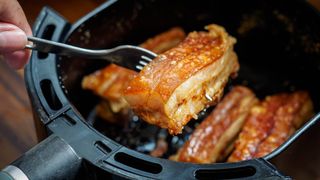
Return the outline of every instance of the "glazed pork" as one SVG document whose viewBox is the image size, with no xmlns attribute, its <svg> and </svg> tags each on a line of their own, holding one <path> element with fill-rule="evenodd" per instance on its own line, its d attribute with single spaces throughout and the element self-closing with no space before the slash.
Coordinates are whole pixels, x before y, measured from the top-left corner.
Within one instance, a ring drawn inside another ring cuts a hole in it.
<svg viewBox="0 0 320 180">
<path fill-rule="evenodd" d="M 285 102 L 288 98 L 286 94 L 281 94 L 283 95 L 270 96 L 265 99 L 262 103 L 255 106 L 251 109 L 251 112 L 246 121 L 245 125 L 238 138 L 235 144 L 235 149 L 231 155 L 228 159 L 229 162 L 241 161 L 242 160 L 252 159 L 255 153 L 258 146 L 269 134 L 274 124 L 274 116 L 276 113 L 277 109 L 281 107 Z"/>
<path fill-rule="evenodd" d="M 125 119 L 126 119 L 129 111 L 129 106 L 123 96 L 123 90 L 127 87 L 128 83 L 137 73 L 137 72 L 118 66 L 114 64 L 111 64 L 106 67 L 84 77 L 82 84 L 83 89 L 91 90 L 97 95 L 103 98 L 103 101 L 97 106 L 96 110 L 98 115 L 109 122 L 116 123 Z M 161 53 L 168 49 L 172 48 L 182 41 L 186 36 L 186 35 L 182 28 L 178 27 L 174 27 L 154 37 L 149 39 L 140 45 L 140 46 L 150 50 L 156 53 Z"/>
<path fill-rule="evenodd" d="M 230 162 L 234 162 L 251 159 L 257 157 L 261 157 L 271 152 L 279 146 L 300 126 L 313 114 L 313 106 L 308 93 L 298 91 L 290 94 L 280 94 L 267 97 L 262 103 L 253 107 L 240 134 L 238 139 L 235 144 L 235 149 L 227 160 Z"/>
<path fill-rule="evenodd" d="M 311 99 L 307 92 L 299 91 L 290 95 L 290 96 L 286 103 L 278 109 L 276 113 L 274 118 L 275 122 L 274 126 L 270 134 L 258 147 L 253 157 L 262 157 L 268 154 L 274 150 L 287 140 L 288 137 L 293 133 L 304 123 L 313 115 L 313 107 Z"/>
<path fill-rule="evenodd" d="M 220 159 L 224 159 L 227 154 L 228 156 L 228 146 L 230 146 L 236 138 L 241 129 L 250 110 L 253 105 L 257 104 L 259 100 L 256 98 L 254 93 L 249 89 L 243 86 L 236 86 L 229 92 L 215 108 L 205 120 L 203 120 L 199 126 L 198 125 L 190 138 L 183 146 L 179 151 L 178 155 L 173 159 L 177 161 L 200 163 L 213 163 Z"/>
<path fill-rule="evenodd" d="M 163 128 L 167 128 L 170 134 L 180 134 L 183 128 L 192 118 L 197 119 L 197 114 L 207 106 L 217 104 L 223 94 L 224 88 L 230 76 L 235 76 L 239 68 L 239 66 L 236 54 L 233 50 L 233 46 L 236 41 L 233 37 L 229 36 L 223 27 L 216 25 L 208 25 L 206 28 L 209 32 L 191 32 L 184 41 L 177 46 L 161 54 L 145 67 L 129 84 L 124 93 L 126 99 L 136 114 L 143 118 L 148 123 L 157 125 Z"/>
<path fill-rule="evenodd" d="M 91 90 L 97 95 L 110 102 L 109 104 L 112 111 L 116 113 L 120 111 L 124 108 L 128 107 L 127 103 L 123 97 L 122 93 L 125 88 L 130 80 L 136 75 L 136 72 L 113 64 L 111 64 L 106 67 L 91 74 L 85 77 L 82 82 L 82 88 Z M 105 106 L 101 105 L 101 109 Z"/>
<path fill-rule="evenodd" d="M 182 28 L 178 27 L 174 27 L 170 29 L 169 30 L 157 35 L 154 37 L 149 39 L 140 45 L 140 46 L 149 50 L 152 51 L 157 54 L 162 53 L 176 46 L 182 41 L 185 39 L 186 35 Z"/>
</svg>

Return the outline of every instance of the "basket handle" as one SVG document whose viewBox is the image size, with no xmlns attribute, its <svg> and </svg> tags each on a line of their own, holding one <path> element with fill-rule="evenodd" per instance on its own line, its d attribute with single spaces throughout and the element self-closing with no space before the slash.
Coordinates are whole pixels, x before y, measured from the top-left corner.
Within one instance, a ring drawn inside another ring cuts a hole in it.
<svg viewBox="0 0 320 180">
<path fill-rule="evenodd" d="M 76 154 L 72 147 L 61 138 L 55 135 L 51 135 L 43 141 L 24 154 L 22 156 L 6 167 L 0 172 L 0 179 L 4 178 L 5 179 L 11 180 L 15 179 L 20 180 L 31 180 L 44 179 L 73 179 L 77 173 L 80 168 L 82 159 Z"/>
</svg>

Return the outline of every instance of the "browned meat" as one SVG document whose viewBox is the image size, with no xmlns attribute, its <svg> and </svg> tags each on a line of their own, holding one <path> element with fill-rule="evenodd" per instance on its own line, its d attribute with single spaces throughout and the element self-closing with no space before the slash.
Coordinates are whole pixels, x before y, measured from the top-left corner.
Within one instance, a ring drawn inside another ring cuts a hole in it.
<svg viewBox="0 0 320 180">
<path fill-rule="evenodd" d="M 169 30 L 154 37 L 149 39 L 145 42 L 140 45 L 142 47 L 150 50 L 158 54 L 161 53 L 165 52 L 165 51 L 170 49 L 178 45 L 181 41 L 185 39 L 186 35 L 182 28 L 178 27 L 174 27 Z"/>
<path fill-rule="evenodd" d="M 95 109 L 98 116 L 103 119 L 110 123 L 121 125 L 125 125 L 127 122 L 131 120 L 131 116 L 130 115 L 131 113 L 130 108 L 126 108 L 126 106 L 119 110 L 119 112 L 116 112 L 112 111 L 110 104 L 111 104 L 110 102 L 103 100 L 96 106 L 96 109 Z"/>
<path fill-rule="evenodd" d="M 150 152 L 150 155 L 154 157 L 160 157 L 164 155 L 167 151 L 168 149 L 168 145 L 167 141 L 163 138 L 159 138 L 157 142 L 156 147 L 153 151 Z"/>
<path fill-rule="evenodd" d="M 241 86 L 236 86 L 230 91 L 210 114 L 195 130 L 188 141 L 184 145 L 180 150 L 175 160 L 180 161 L 198 163 L 211 163 L 215 162 L 219 159 L 222 159 L 228 154 L 226 150 L 231 143 L 235 140 L 242 127 L 244 123 L 245 119 L 249 113 L 252 106 L 259 102 L 257 98 L 256 98 L 254 93 L 249 89 L 245 87 Z"/>
<path fill-rule="evenodd" d="M 274 150 L 287 140 L 288 137 L 301 125 L 313 115 L 313 107 L 312 102 L 307 92 L 296 92 L 290 95 L 288 99 L 285 104 L 278 109 L 274 117 L 275 123 L 273 128 L 270 134 L 258 147 L 254 156 L 255 157 L 262 157 L 268 154 Z"/>
<path fill-rule="evenodd" d="M 93 92 L 106 100 L 108 100 L 110 105 L 111 110 L 116 113 L 121 111 L 121 109 L 129 107 L 122 95 L 123 90 L 127 86 L 129 81 L 136 75 L 136 72 L 131 70 L 127 69 L 112 64 L 102 69 L 97 71 L 96 72 L 85 77 L 82 82 L 82 87 L 85 89 L 92 90 Z"/>
<path fill-rule="evenodd" d="M 97 114 L 104 119 L 110 122 L 115 123 L 119 121 L 128 118 L 124 118 L 127 114 L 129 110 L 129 105 L 123 97 L 123 90 L 127 87 L 128 83 L 137 72 L 129 70 L 113 64 L 112 64 L 87 76 L 83 79 L 82 86 L 85 89 L 91 90 L 98 95 L 104 99 L 97 107 Z M 175 27 L 154 37 L 149 39 L 141 45 L 143 47 L 157 53 L 160 53 L 175 46 L 184 39 L 186 35 L 182 29 L 178 27 Z"/>
<path fill-rule="evenodd" d="M 262 103 L 253 107 L 250 114 L 247 119 L 242 131 L 241 132 L 238 139 L 235 144 L 235 149 L 231 155 L 228 159 L 229 162 L 234 162 L 253 158 L 254 155 L 259 144 L 269 135 L 272 128 L 274 124 L 274 118 L 273 118 L 276 113 L 277 109 L 281 107 L 287 99 L 288 95 L 282 94 L 283 95 L 270 96 L 265 99 Z"/>
<path fill-rule="evenodd" d="M 127 101 L 136 113 L 146 121 L 164 128 L 168 129 L 170 134 L 177 134 L 181 132 L 184 125 L 192 118 L 197 119 L 197 113 L 207 106 L 216 104 L 222 96 L 224 87 L 230 75 L 235 75 L 239 67 L 236 54 L 233 50 L 235 39 L 227 34 L 225 30 L 221 27 L 216 25 L 210 25 L 206 27 L 209 32 L 193 32 L 188 35 L 187 38 L 176 47 L 169 50 L 160 55 L 145 67 L 130 83 L 124 94 Z"/>
<path fill-rule="evenodd" d="M 304 123 L 313 113 L 313 105 L 307 92 L 296 92 L 289 94 L 280 94 L 267 97 L 260 105 L 253 107 L 245 125 L 239 136 L 239 138 L 236 142 L 235 149 L 227 161 L 234 162 L 250 159 L 256 157 L 261 157 L 266 155 L 274 150 L 278 147 L 295 131 L 297 127 Z"/>
</svg>

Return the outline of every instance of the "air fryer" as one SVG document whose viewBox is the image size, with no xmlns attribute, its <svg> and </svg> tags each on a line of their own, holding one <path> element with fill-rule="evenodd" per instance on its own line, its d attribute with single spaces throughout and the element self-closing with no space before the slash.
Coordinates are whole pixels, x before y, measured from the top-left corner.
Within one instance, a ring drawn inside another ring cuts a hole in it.
<svg viewBox="0 0 320 180">
<path fill-rule="evenodd" d="M 122 179 L 277 179 L 303 178 L 307 179 L 319 177 L 317 169 L 320 165 L 320 158 L 317 154 L 320 150 L 317 144 L 320 134 L 319 114 L 316 114 L 299 129 L 283 144 L 265 157 L 236 163 L 195 164 L 170 161 L 167 157 L 177 151 L 192 132 L 196 122 L 189 123 L 181 135 L 171 136 L 164 130 L 144 122 L 134 116 L 126 128 L 102 121 L 95 113 L 95 107 L 100 100 L 97 96 L 81 88 L 81 81 L 84 76 L 106 66 L 107 62 L 68 57 L 59 57 L 54 54 L 34 52 L 26 69 L 26 82 L 33 109 L 39 137 L 47 138 L 10 165 L 22 170 L 29 179 L 101 179 L 105 178 Z M 34 26 L 34 36 L 92 49 L 101 49 L 114 47 L 123 44 L 139 44 L 148 38 L 175 26 L 180 26 L 187 32 L 202 30 L 204 26 L 213 23 L 224 26 L 228 32 L 237 39 L 235 50 L 239 58 L 240 66 L 239 77 L 229 82 L 226 91 L 232 86 L 240 84 L 248 86 L 261 98 L 274 93 L 308 90 L 314 103 L 315 112 L 319 112 L 320 88 L 318 77 L 320 73 L 320 17 L 317 11 L 304 1 L 249 0 L 243 1 L 200 1 L 138 0 L 122 1 L 110 0 L 73 24 L 69 24 L 64 18 L 50 8 L 43 8 Z M 165 137 L 169 145 L 169 151 L 160 158 L 155 158 L 148 155 L 150 151 L 159 137 Z"/>
</svg>

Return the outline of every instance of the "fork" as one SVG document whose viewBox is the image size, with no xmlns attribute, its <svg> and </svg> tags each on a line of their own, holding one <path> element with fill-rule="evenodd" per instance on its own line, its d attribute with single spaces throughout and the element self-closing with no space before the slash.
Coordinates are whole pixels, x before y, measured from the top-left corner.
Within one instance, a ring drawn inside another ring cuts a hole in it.
<svg viewBox="0 0 320 180">
<path fill-rule="evenodd" d="M 102 60 L 106 60 L 111 63 L 133 70 L 140 72 L 142 68 L 154 59 L 158 55 L 143 48 L 137 46 L 127 45 L 123 45 L 110 49 L 103 49 L 99 50 L 87 49 L 74 46 L 66 44 L 48 40 L 35 37 L 30 37 L 29 35 L 28 40 L 33 43 L 25 46 L 26 49 L 30 49 L 45 53 L 53 53 L 58 55 L 67 56 L 76 56 L 84 58 Z"/>
</svg>

